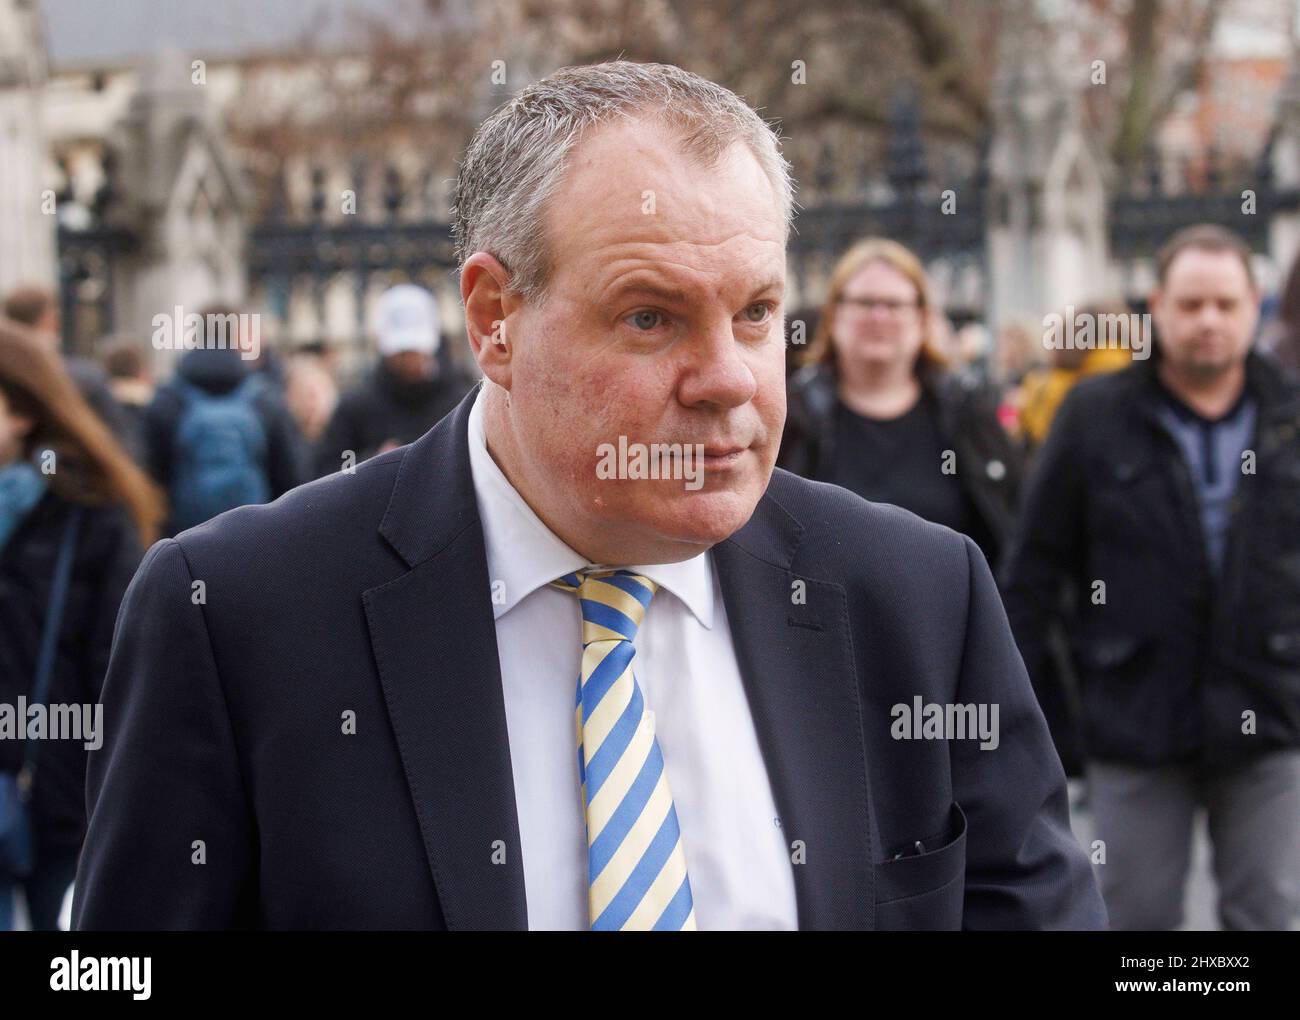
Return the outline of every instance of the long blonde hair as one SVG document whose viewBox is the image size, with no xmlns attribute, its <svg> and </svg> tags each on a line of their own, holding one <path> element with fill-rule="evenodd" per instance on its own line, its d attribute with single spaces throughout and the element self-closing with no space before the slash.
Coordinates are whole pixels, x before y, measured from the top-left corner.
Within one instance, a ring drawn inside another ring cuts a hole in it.
<svg viewBox="0 0 1300 1020">
<path fill-rule="evenodd" d="M 932 310 L 928 278 L 920 259 L 910 250 L 898 242 L 883 237 L 869 237 L 854 244 L 838 261 L 831 275 L 826 296 L 812 340 L 802 359 L 803 364 L 824 364 L 836 372 L 838 367 L 837 354 L 831 330 L 834 315 L 849 282 L 861 269 L 874 262 L 882 263 L 900 273 L 912 283 L 917 292 L 918 312 L 921 317 L 922 343 L 914 368 L 918 375 L 942 370 L 948 362 L 934 344 L 930 319 Z"/>
</svg>

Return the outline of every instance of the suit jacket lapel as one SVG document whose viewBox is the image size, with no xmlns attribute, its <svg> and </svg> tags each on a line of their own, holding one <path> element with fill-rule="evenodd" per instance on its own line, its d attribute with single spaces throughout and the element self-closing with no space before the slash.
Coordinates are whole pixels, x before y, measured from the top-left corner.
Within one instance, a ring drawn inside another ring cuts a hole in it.
<svg viewBox="0 0 1300 1020">
<path fill-rule="evenodd" d="M 874 877 L 871 821 L 861 699 L 849 630 L 846 593 L 841 585 L 793 574 L 791 566 L 802 528 L 769 495 L 763 498 L 747 526 L 713 550 L 737 658 L 786 839 L 791 849 L 800 929 L 871 929 L 874 925 Z M 804 601 L 794 599 L 796 580 L 805 582 Z M 802 846 L 804 860 L 794 856 Z"/>
<path fill-rule="evenodd" d="M 411 569 L 393 580 L 363 593 L 363 604 L 386 703 L 445 921 L 451 929 L 527 929 L 527 912 L 513 776 L 483 538 L 477 512 L 467 448 L 467 419 L 475 394 L 472 390 L 459 407 L 405 452 L 380 532 Z"/>
</svg>

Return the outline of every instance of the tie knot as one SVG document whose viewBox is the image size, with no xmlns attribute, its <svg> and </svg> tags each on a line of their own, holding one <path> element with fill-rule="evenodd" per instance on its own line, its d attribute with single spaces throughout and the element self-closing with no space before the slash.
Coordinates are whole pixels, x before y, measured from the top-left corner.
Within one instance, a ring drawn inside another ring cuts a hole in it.
<svg viewBox="0 0 1300 1020">
<path fill-rule="evenodd" d="M 582 614 L 584 646 L 603 640 L 633 640 L 644 618 L 644 614 L 657 590 L 657 584 L 645 576 L 626 569 L 593 569 L 567 574 L 550 583 L 554 587 L 577 593 Z"/>
</svg>

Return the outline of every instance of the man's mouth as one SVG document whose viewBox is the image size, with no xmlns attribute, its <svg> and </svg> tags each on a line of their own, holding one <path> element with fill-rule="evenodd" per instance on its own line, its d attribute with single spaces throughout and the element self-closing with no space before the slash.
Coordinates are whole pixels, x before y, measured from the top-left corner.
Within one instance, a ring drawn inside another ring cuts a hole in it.
<svg viewBox="0 0 1300 1020">
<path fill-rule="evenodd" d="M 721 468 L 730 466 L 738 462 L 747 449 L 747 447 L 736 445 L 726 445 L 722 446 L 705 446 L 702 462 L 706 468 Z"/>
</svg>

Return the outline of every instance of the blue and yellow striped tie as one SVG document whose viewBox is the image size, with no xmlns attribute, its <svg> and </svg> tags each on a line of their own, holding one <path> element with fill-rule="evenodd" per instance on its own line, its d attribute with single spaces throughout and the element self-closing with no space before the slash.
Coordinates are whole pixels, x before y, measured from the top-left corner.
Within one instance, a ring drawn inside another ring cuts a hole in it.
<svg viewBox="0 0 1300 1020">
<path fill-rule="evenodd" d="M 582 615 L 583 655 L 577 693 L 576 716 L 579 770 L 588 844 L 589 919 L 592 930 L 696 930 L 696 921 L 679 826 L 658 741 L 632 668 L 633 640 L 657 588 L 654 581 L 625 569 L 575 572 L 550 583 L 555 587 L 578 594 Z"/>
</svg>

